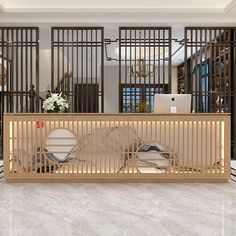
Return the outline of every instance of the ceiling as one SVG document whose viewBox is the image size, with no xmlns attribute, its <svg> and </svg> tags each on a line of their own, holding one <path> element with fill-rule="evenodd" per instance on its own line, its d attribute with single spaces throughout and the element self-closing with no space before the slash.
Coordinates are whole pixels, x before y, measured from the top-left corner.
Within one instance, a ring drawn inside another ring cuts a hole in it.
<svg viewBox="0 0 236 236">
<path fill-rule="evenodd" d="M 41 1 L 35 0 L 0 0 L 0 2 L 5 9 L 8 10 L 16 9 L 17 8 L 24 9 L 28 8 L 29 9 L 37 8 L 42 9 L 49 8 L 47 9 L 70 8 L 101 8 L 151 8 L 168 8 L 224 8 L 233 1 L 231 0 L 200 0 L 196 1 L 182 0 L 175 1 L 177 0 L 148 0 L 144 1 L 138 0 L 121 0 L 117 1 L 103 0 L 85 0 L 87 1 L 69 0 L 66 1 L 62 0 L 39 0 Z"/>
<path fill-rule="evenodd" d="M 236 25 L 236 0 L 199 0 L 195 1 L 185 0 L 144 0 L 118 0 L 114 1 L 108 0 L 88 0 L 84 1 L 72 0 L 39 0 L 0 0 L 0 18 L 1 24 L 17 23 L 38 24 L 86 24 L 142 24 L 165 24 L 169 25 L 178 24 L 190 25 L 197 24 L 208 24 L 212 25 L 216 24 L 229 25 Z"/>
</svg>

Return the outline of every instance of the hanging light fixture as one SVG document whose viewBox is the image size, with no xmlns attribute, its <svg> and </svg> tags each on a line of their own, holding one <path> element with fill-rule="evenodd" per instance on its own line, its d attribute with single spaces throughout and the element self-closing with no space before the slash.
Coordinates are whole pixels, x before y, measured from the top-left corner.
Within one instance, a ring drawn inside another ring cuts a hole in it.
<svg viewBox="0 0 236 236">
<path fill-rule="evenodd" d="M 150 77 L 154 74 L 154 70 L 155 70 L 154 66 L 149 64 L 146 64 L 144 59 L 138 59 L 138 61 L 136 65 L 135 67 L 135 65 L 131 66 L 128 74 L 130 77 L 137 78 L 145 78 Z"/>
<path fill-rule="evenodd" d="M 135 44 L 131 39 L 125 39 L 128 41 L 122 42 L 121 47 L 116 47 L 115 52 L 118 55 L 122 62 L 128 63 L 128 69 L 126 75 L 132 79 L 137 78 L 151 78 L 155 73 L 156 68 L 155 67 L 155 62 L 161 63 L 168 59 L 169 49 L 167 46 L 160 46 L 160 43 L 157 42 L 156 44 L 147 40 L 144 44 L 143 37 L 140 30 L 139 35 L 139 39 L 135 38 Z M 112 59 L 117 61 L 119 59 Z"/>
<path fill-rule="evenodd" d="M 133 46 L 131 47 L 126 47 L 128 48 L 122 47 L 121 50 L 121 56 L 122 60 L 127 61 L 132 61 L 132 65 L 129 68 L 128 72 L 128 76 L 132 77 L 133 78 L 145 78 L 150 77 L 154 74 L 155 68 L 152 64 L 145 63 L 147 62 L 145 61 L 149 61 L 149 63 L 153 61 L 153 58 L 157 55 L 154 55 L 154 48 L 150 48 L 152 49 L 147 51 L 142 47 L 137 46 Z M 118 56 L 119 53 L 119 48 L 115 48 L 117 49 L 115 51 Z M 135 58 L 137 54 L 141 58 Z M 150 60 L 145 60 L 144 58 L 148 58 Z"/>
</svg>

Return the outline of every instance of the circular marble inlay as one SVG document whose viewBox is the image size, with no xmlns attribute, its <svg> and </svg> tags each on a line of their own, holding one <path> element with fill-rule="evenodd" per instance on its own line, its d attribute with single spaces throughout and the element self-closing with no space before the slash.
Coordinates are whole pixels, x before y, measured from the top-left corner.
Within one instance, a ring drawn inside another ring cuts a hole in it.
<svg viewBox="0 0 236 236">
<path fill-rule="evenodd" d="M 57 128 L 49 132 L 46 137 L 45 142 L 45 148 L 49 153 L 53 154 L 53 158 L 60 162 L 67 161 L 67 159 L 70 159 L 70 155 L 72 151 L 76 148 L 77 144 L 77 138 L 75 134 L 71 131 L 68 129 L 61 128 Z"/>
</svg>

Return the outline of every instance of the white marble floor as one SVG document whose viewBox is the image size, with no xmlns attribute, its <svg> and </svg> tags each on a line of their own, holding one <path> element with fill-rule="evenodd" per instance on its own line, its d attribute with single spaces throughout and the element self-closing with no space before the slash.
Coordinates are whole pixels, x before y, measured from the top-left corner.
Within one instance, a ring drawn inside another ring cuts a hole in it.
<svg viewBox="0 0 236 236">
<path fill-rule="evenodd" d="M 227 236 L 236 235 L 236 183 L 232 182 L 224 184 L 169 184 L 165 183 L 161 184 L 78 184 L 7 184 L 1 179 L 0 184 L 0 236 L 91 236 L 117 236 L 199 236 Z"/>
</svg>

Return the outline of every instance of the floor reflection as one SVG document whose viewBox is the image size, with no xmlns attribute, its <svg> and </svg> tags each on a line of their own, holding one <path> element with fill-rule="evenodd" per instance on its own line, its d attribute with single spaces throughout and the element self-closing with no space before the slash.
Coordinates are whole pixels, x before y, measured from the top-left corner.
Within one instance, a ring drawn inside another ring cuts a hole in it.
<svg viewBox="0 0 236 236">
<path fill-rule="evenodd" d="M 117 235 L 145 235 L 149 236 L 164 235 L 184 235 L 189 236 L 193 235 L 210 236 L 214 235 L 225 236 L 234 235 L 236 232 L 235 222 L 236 218 L 236 205 L 235 200 L 236 188 L 236 184 L 232 182 L 225 184 L 171 184 L 167 183 L 159 184 L 69 184 L 7 184 L 3 181 L 0 182 L 0 210 L 1 214 L 0 223 L 0 235 L 8 235 L 12 236 L 19 235 L 32 235 L 36 236 L 47 235 L 84 235 L 88 236 L 100 235 L 104 236 Z"/>
</svg>

